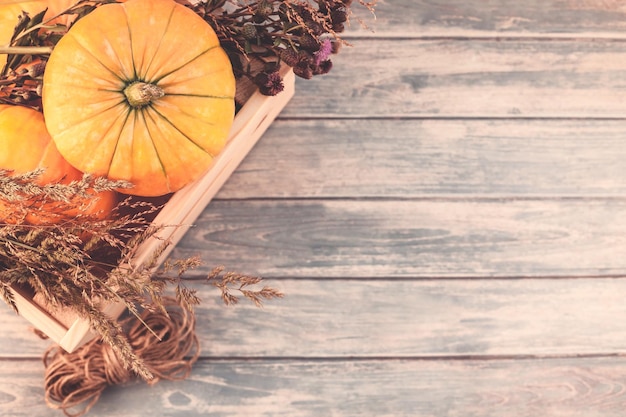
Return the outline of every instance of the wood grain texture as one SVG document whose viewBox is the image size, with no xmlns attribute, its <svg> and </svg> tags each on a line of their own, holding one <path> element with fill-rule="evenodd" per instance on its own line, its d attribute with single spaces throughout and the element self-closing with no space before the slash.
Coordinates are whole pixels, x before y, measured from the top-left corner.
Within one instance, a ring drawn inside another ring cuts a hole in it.
<svg viewBox="0 0 626 417">
<path fill-rule="evenodd" d="M 141 384 L 107 390 L 89 415 L 104 417 L 184 416 L 188 417 L 223 416 L 295 417 L 344 416 L 428 417 L 433 416 L 499 417 L 504 416 L 534 417 L 540 415 L 566 417 L 622 417 L 625 399 L 626 363 L 623 358 L 564 358 L 560 359 L 475 361 L 467 360 L 416 361 L 406 360 L 382 361 L 240 361 L 200 362 L 189 380 L 178 382 L 161 382 L 151 387 Z M 0 382 L 0 414 L 14 417 L 50 417 L 59 415 L 58 411 L 48 410 L 42 403 L 42 389 L 36 382 L 40 376 L 42 366 L 36 362 L 9 362 L 3 369 L 5 377 Z"/>
<path fill-rule="evenodd" d="M 266 284 L 284 291 L 285 299 L 269 301 L 262 310 L 242 301 L 237 307 L 224 307 L 215 288 L 195 284 L 204 303 L 197 309 L 198 329 L 203 357 L 213 358 L 280 357 L 335 358 L 354 357 L 435 358 L 458 356 L 588 355 L 626 353 L 626 322 L 618 318 L 626 316 L 626 305 L 623 301 L 626 285 L 625 279 L 593 278 L 589 279 L 477 280 L 427 280 L 423 281 L 351 280 L 268 280 Z M 15 320 L 6 307 L 0 305 L 0 320 L 3 324 L 3 342 L 0 346 L 0 357 L 23 358 L 40 357 L 48 343 L 28 332 L 26 322 Z"/>
<path fill-rule="evenodd" d="M 324 118 L 347 117 L 367 118 L 414 117 L 441 118 L 475 117 L 502 118 L 537 118 L 608 117 L 623 118 L 626 113 L 626 103 L 623 98 L 626 80 L 623 75 L 626 68 L 626 43 L 607 40 L 555 41 L 521 40 L 410 40 L 367 39 L 354 41 L 354 47 L 346 49 L 334 59 L 336 66 L 344 68 L 313 80 L 297 80 L 296 86 L 298 93 L 282 113 L 283 117 L 307 117 Z"/>
<path fill-rule="evenodd" d="M 558 38 L 605 37 L 623 39 L 626 33 L 626 9 L 620 0 L 530 0 L 522 2 L 512 0 L 484 1 L 450 0 L 379 0 L 374 19 L 365 8 L 354 7 L 355 14 L 347 33 L 352 36 L 370 36 L 403 38 L 410 37 L 543 37 Z M 359 20 L 365 23 L 366 27 L 359 24 Z"/>
<path fill-rule="evenodd" d="M 595 200 L 513 200 L 443 200 L 389 200 L 241 201 L 216 201 L 198 218 L 196 226 L 189 231 L 172 253 L 176 257 L 199 255 L 213 263 L 268 277 L 350 277 L 355 278 L 444 277 L 569 276 L 625 273 L 626 261 L 620 254 L 626 250 L 626 201 L 621 199 Z"/>
<path fill-rule="evenodd" d="M 521 196 L 530 197 L 620 197 L 626 195 L 626 148 L 623 141 L 626 136 L 626 123 L 619 120 L 336 120 L 282 120 L 274 123 L 270 130 L 221 190 L 218 199 L 274 198 L 422 198 L 447 196 L 456 198 Z"/>
</svg>

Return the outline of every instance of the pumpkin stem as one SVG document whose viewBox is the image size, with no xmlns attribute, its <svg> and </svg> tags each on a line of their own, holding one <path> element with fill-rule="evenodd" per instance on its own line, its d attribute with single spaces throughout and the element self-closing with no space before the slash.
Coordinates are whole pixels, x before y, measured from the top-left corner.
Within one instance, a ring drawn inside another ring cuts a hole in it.
<svg viewBox="0 0 626 417">
<path fill-rule="evenodd" d="M 153 101 L 165 95 L 163 89 L 156 85 L 139 81 L 136 81 L 126 87 L 123 91 L 129 104 L 133 107 L 138 108 L 149 104 Z"/>
</svg>

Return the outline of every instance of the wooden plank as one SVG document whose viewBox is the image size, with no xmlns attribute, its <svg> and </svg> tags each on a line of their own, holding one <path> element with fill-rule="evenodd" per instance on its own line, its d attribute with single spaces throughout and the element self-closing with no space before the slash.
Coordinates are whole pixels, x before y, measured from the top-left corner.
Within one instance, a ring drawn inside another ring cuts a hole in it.
<svg viewBox="0 0 626 417">
<path fill-rule="evenodd" d="M 572 280 L 490 280 L 362 281 L 356 280 L 306 281 L 294 280 L 276 281 L 268 280 L 268 284 L 281 289 L 286 295 L 285 299 L 268 302 L 262 311 L 247 303 L 227 309 L 208 288 L 201 292 L 205 303 L 198 311 L 199 332 L 204 357 L 411 357 L 547 355 L 610 354 L 626 352 L 626 324 L 621 320 L 607 320 L 607 317 L 626 317 L 626 306 L 622 298 L 626 291 L 626 279 L 595 279 Z"/>
<path fill-rule="evenodd" d="M 348 117 L 368 118 L 411 117 L 440 118 L 470 117 L 507 118 L 558 117 L 568 118 L 577 117 L 623 118 L 626 113 L 626 102 L 623 98 L 626 82 L 623 76 L 626 66 L 626 43 L 604 40 L 570 41 L 538 41 L 534 40 L 502 41 L 485 40 L 463 41 L 445 39 L 429 40 L 407 40 L 368 39 L 355 41 L 353 48 L 347 48 L 335 58 L 336 69 L 325 75 L 312 80 L 297 80 L 297 94 L 283 113 L 283 117 L 308 117 L 325 118 Z"/>
<path fill-rule="evenodd" d="M 530 417 L 541 416 L 596 417 L 621 417 L 626 396 L 626 361 L 622 358 L 558 358 L 541 360 L 443 361 L 378 360 L 358 361 L 242 361 L 202 362 L 197 365 L 191 379 L 179 382 L 162 381 L 151 387 L 144 384 L 107 389 L 89 415 L 101 417 L 135 417 L 151 415 L 196 417 L 213 416 L 278 416 L 301 417 L 334 416 L 407 416 Z M 60 412 L 47 409 L 42 398 L 40 363 L 29 362 L 3 363 L 4 379 L 0 380 L 0 414 L 14 417 L 39 416 L 58 416 Z"/>
<path fill-rule="evenodd" d="M 389 200 L 237 201 L 215 201 L 202 215 L 173 252 L 175 258 L 199 254 L 213 262 L 268 277 L 382 277 L 386 278 L 415 277 L 575 276 L 605 274 L 623 274 L 626 269 L 626 259 L 619 254 L 626 249 L 626 201 L 622 199 L 506 200 Z"/>
<path fill-rule="evenodd" d="M 276 122 L 218 194 L 218 199 L 273 198 L 350 198 L 368 197 L 401 198 L 485 196 L 618 197 L 626 195 L 626 148 L 624 144 L 626 125 L 623 121 L 552 120 L 281 120 Z M 388 132 L 394 132 L 391 140 Z"/>
<path fill-rule="evenodd" d="M 285 299 L 269 301 L 262 310 L 242 301 L 237 307 L 225 307 L 219 299 L 217 290 L 209 286 L 195 285 L 203 301 L 197 312 L 197 333 L 200 338 L 203 356 L 212 358 L 231 357 L 333 357 L 414 357 L 433 358 L 451 356 L 588 355 L 626 353 L 626 304 L 622 301 L 626 290 L 626 279 L 594 279 L 464 280 L 389 281 L 385 280 L 268 280 L 266 284 L 284 291 Z M 48 344 L 28 331 L 26 321 L 18 320 L 3 304 L 0 308 L 1 335 L 0 358 L 39 358 Z"/>
<path fill-rule="evenodd" d="M 608 37 L 622 39 L 626 34 L 626 11 L 622 2 L 618 0 L 530 0 L 522 2 L 511 0 L 500 0 L 486 4 L 484 0 L 445 0 L 441 1 L 419 0 L 378 1 L 374 20 L 366 9 L 356 6 L 352 8 L 354 15 L 347 32 L 350 36 L 405 37 L 461 37 L 510 36 L 521 37 L 548 36 L 554 38 Z M 368 27 L 362 27 L 357 20 L 365 22 Z"/>
</svg>

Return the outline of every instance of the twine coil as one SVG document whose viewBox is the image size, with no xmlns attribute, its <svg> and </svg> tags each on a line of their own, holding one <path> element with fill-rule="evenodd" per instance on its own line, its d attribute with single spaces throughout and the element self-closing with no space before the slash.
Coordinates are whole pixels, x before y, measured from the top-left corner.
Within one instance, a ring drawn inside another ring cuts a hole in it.
<svg viewBox="0 0 626 417">
<path fill-rule="evenodd" d="M 94 340 L 72 353 L 68 353 L 55 344 L 44 353 L 45 377 L 45 400 L 49 407 L 62 410 L 67 417 L 77 417 L 86 414 L 97 402 L 101 394 L 108 386 L 124 384 L 136 379 L 136 375 L 122 365 L 109 345 L 98 340 Z M 146 382 L 151 385 L 162 379 L 169 380 L 181 380 L 188 377 L 200 351 L 198 339 L 195 332 L 195 318 L 193 313 L 181 307 L 172 299 L 164 300 L 168 314 L 158 311 L 145 311 L 141 317 L 148 327 L 132 316 L 126 325 L 131 325 L 127 335 L 135 352 L 143 361 L 155 378 Z M 159 336 L 159 340 L 152 332 Z"/>
</svg>

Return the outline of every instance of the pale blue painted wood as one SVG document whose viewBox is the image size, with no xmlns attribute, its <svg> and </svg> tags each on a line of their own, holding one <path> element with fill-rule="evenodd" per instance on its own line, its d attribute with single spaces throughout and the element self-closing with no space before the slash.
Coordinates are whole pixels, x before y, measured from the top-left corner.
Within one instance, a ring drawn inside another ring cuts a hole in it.
<svg viewBox="0 0 626 417">
<path fill-rule="evenodd" d="M 626 148 L 624 144 L 626 125 L 623 120 L 539 120 L 535 119 L 493 120 L 457 119 L 433 120 L 429 119 L 333 120 L 324 119 L 304 120 L 283 119 L 275 122 L 259 144 L 244 161 L 218 194 L 217 199 L 297 199 L 375 198 L 396 199 L 442 197 L 458 198 L 511 196 L 516 197 L 608 197 L 619 198 L 626 195 Z"/>
<path fill-rule="evenodd" d="M 424 0 L 379 0 L 376 10 L 376 19 L 372 19 L 371 14 L 364 8 L 354 8 L 355 12 L 351 23 L 348 27 L 348 34 L 352 36 L 405 37 L 455 37 L 459 38 L 472 37 L 530 37 L 578 39 L 582 38 L 615 37 L 623 38 L 626 31 L 626 12 L 620 0 L 558 0 L 554 1 L 532 0 L 521 2 L 513 0 L 446 0 L 442 1 Z M 359 20 L 366 23 L 366 28 L 359 24 Z"/>
<path fill-rule="evenodd" d="M 203 355 L 208 358 L 327 358 L 360 357 L 437 358 L 451 356 L 595 355 L 626 351 L 626 321 L 606 319 L 625 317 L 626 303 L 622 302 L 626 287 L 626 280 L 595 277 L 575 279 L 505 279 L 351 280 L 266 280 L 266 284 L 281 290 L 287 295 L 284 299 L 267 302 L 263 310 L 243 301 L 238 306 L 224 307 L 216 289 L 206 285 L 194 285 L 203 301 L 197 311 L 198 333 Z M 11 312 L 0 305 L 0 319 L 5 330 L 11 330 L 0 345 L 0 357 L 29 359 L 40 355 L 48 344 L 29 331 L 26 322 L 14 320 Z"/>
<path fill-rule="evenodd" d="M 377 200 L 286 200 L 216 201 L 196 220 L 196 227 L 191 229 L 173 252 L 173 256 L 184 258 L 200 252 L 214 264 L 224 265 L 268 277 L 357 278 L 425 278 L 581 276 L 609 274 L 618 275 L 626 271 L 626 259 L 618 254 L 626 250 L 626 202 L 622 199 L 570 199 L 564 198 L 515 199 L 507 195 L 499 198 L 455 199 Z"/>
<path fill-rule="evenodd" d="M 623 118 L 626 111 L 623 92 L 626 87 L 626 61 L 622 58 L 626 52 L 626 43 L 609 39 L 552 40 L 526 39 L 509 40 L 489 39 L 461 39 L 439 38 L 423 40 L 413 39 L 368 39 L 355 39 L 352 48 L 345 48 L 334 60 L 336 67 L 347 69 L 333 72 L 310 81 L 297 80 L 296 86 L 298 93 L 282 113 L 283 117 L 297 118 L 304 117 L 327 118 L 344 117 L 367 118 L 588 118 Z"/>
</svg>

